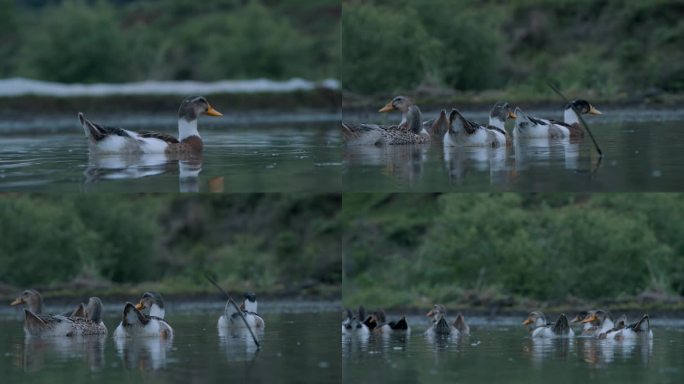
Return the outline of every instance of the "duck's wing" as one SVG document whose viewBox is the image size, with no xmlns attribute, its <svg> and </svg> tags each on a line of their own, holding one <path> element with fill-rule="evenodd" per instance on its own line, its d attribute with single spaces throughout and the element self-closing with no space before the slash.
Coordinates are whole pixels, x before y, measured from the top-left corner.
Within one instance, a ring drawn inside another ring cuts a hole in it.
<svg viewBox="0 0 684 384">
<path fill-rule="evenodd" d="M 527 119 L 531 121 L 533 123 L 537 125 L 544 125 L 544 126 L 552 124 L 547 120 L 543 119 L 527 115 Z"/>
<path fill-rule="evenodd" d="M 170 144 L 180 143 L 178 139 L 172 135 L 167 133 L 151 131 L 138 131 L 138 136 L 143 139 L 148 138 L 158 139 Z"/>
<path fill-rule="evenodd" d="M 130 134 L 126 130 L 118 128 L 111 127 L 107 127 L 99 124 L 94 123 L 86 118 L 83 114 L 79 112 L 78 117 L 80 122 L 84 129 L 85 135 L 96 142 L 98 142 L 104 139 L 109 136 L 118 136 L 131 138 Z"/>
<path fill-rule="evenodd" d="M 453 323 L 453 326 L 463 334 L 468 334 L 469 332 L 469 327 L 466 322 L 464 316 L 460 313 L 458 313 Z"/>
<path fill-rule="evenodd" d="M 551 119 L 547 121 L 551 122 L 550 123 L 555 125 L 562 126 L 568 128 L 572 128 L 572 125 L 566 123 L 562 121 Z"/>
<path fill-rule="evenodd" d="M 122 325 L 124 326 L 139 325 L 137 324 L 145 325 L 149 323 L 150 321 L 149 317 L 145 315 L 137 309 L 135 307 L 131 302 L 127 302 L 124 308 L 123 312 L 122 321 Z"/>
<path fill-rule="evenodd" d="M 450 334 L 451 332 L 451 327 L 443 316 L 442 316 L 435 326 L 435 333 L 440 334 Z"/>
<path fill-rule="evenodd" d="M 447 114 L 446 110 L 442 110 L 437 118 L 426 121 L 423 126 L 429 133 L 433 137 L 441 139 L 444 135 L 449 129 L 449 118 Z"/>
<path fill-rule="evenodd" d="M 650 322 L 648 314 L 644 314 L 641 318 L 640 320 L 635 323 L 630 325 L 629 328 L 631 328 L 636 332 L 648 332 L 650 329 Z"/>
<path fill-rule="evenodd" d="M 28 309 L 24 309 L 25 315 L 25 325 L 29 332 L 33 334 L 37 334 L 44 330 L 52 328 L 60 323 L 65 322 L 73 323 L 71 320 L 64 316 L 58 315 L 54 316 L 50 315 L 43 315 L 35 314 Z"/>
<path fill-rule="evenodd" d="M 384 141 L 388 131 L 389 130 L 393 129 L 393 127 L 388 127 L 372 124 L 341 123 L 341 129 L 345 143 L 353 145 L 372 145 L 380 143 Z"/>
<path fill-rule="evenodd" d="M 450 129 L 454 122 L 461 125 L 468 135 L 475 133 L 479 129 L 484 128 L 482 125 L 467 119 L 456 109 L 452 109 L 449 117 L 450 125 Z"/>
<path fill-rule="evenodd" d="M 554 324 L 552 329 L 553 333 L 559 335 L 566 334 L 568 333 L 570 329 L 569 322 L 565 314 L 561 314 Z"/>
</svg>

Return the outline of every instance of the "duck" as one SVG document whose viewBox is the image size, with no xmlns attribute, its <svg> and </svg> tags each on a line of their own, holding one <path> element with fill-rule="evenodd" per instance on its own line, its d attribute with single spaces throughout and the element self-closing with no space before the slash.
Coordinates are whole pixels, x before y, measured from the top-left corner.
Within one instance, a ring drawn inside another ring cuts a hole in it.
<svg viewBox="0 0 684 384">
<path fill-rule="evenodd" d="M 582 327 L 581 336 L 594 336 L 598 328 L 598 326 L 590 322 L 580 323 L 589 316 L 589 311 L 581 311 L 573 318 L 570 321 L 571 324 L 581 323 Z"/>
<path fill-rule="evenodd" d="M 263 329 L 265 326 L 265 322 L 257 313 L 257 305 L 256 294 L 253 292 L 246 292 L 243 297 L 243 300 L 239 307 L 243 314 L 250 328 L 257 329 Z M 217 327 L 221 328 L 244 328 L 245 324 L 238 312 L 229 300 L 225 305 L 223 314 L 219 318 Z"/>
<path fill-rule="evenodd" d="M 508 102 L 498 102 L 492 108 L 489 115 L 489 120 L 487 128 L 493 136 L 492 147 L 500 147 L 509 146 L 511 143 L 510 138 L 506 130 L 505 125 L 506 121 L 510 119 L 514 119 L 517 117 L 512 108 Z"/>
<path fill-rule="evenodd" d="M 588 323 L 595 327 L 594 330 L 593 337 L 601 339 L 605 339 L 610 331 L 615 328 L 615 323 L 612 317 L 609 312 L 599 309 L 597 310 L 592 310 L 588 311 L 588 315 L 584 319 L 579 322 L 582 324 L 586 324 Z"/>
<path fill-rule="evenodd" d="M 422 114 L 419 108 L 412 99 L 404 96 L 397 96 L 377 111 L 383 113 L 394 111 L 398 111 L 402 113 L 402 120 L 397 126 L 385 126 L 373 124 L 363 124 L 342 123 L 342 131 L 346 145 L 380 145 L 423 144 L 431 142 L 431 136 L 422 122 Z"/>
<path fill-rule="evenodd" d="M 399 320 L 387 322 L 386 317 L 385 311 L 381 310 L 375 312 L 372 316 L 372 322 L 376 325 L 370 330 L 375 333 L 390 334 L 395 332 L 404 333 L 410 333 L 410 328 L 404 314 Z"/>
<path fill-rule="evenodd" d="M 502 130 L 497 127 L 484 125 L 468 120 L 457 109 L 453 109 L 448 117 L 449 125 L 447 132 L 444 134 L 443 143 L 445 147 L 491 147 L 495 148 L 507 145 L 507 141 L 505 129 Z"/>
<path fill-rule="evenodd" d="M 361 319 L 365 317 L 365 311 L 362 305 L 359 309 L 358 316 L 355 316 L 349 308 L 345 309 L 344 316 L 342 323 L 342 334 L 348 336 L 355 335 L 363 337 L 366 337 L 370 335 L 370 331 L 368 327 Z"/>
<path fill-rule="evenodd" d="M 166 133 L 146 131 L 137 132 L 118 128 L 107 127 L 93 122 L 87 119 L 82 112 L 78 112 L 78 119 L 84 130 L 91 154 L 200 154 L 203 149 L 203 142 L 197 128 L 197 120 L 200 115 L 219 117 L 223 115 L 212 107 L 204 96 L 191 96 L 183 99 L 178 112 L 178 128 L 179 134 L 178 138 Z"/>
<path fill-rule="evenodd" d="M 648 315 L 644 314 L 637 322 L 627 325 L 626 317 L 619 319 L 614 331 L 609 333 L 607 337 L 619 341 L 636 339 L 641 337 L 648 338 L 653 338 L 653 333 L 650 326 L 650 320 Z"/>
<path fill-rule="evenodd" d="M 427 329 L 426 333 L 427 335 L 446 336 L 465 336 L 470 334 L 468 325 L 466 324 L 464 316 L 460 313 L 457 316 L 456 320 L 452 323 L 448 323 L 446 310 L 444 306 L 440 304 L 435 304 L 432 309 L 425 316 L 432 318 L 432 325 Z"/>
<path fill-rule="evenodd" d="M 97 314 L 97 310 L 101 314 L 102 310 L 101 303 L 99 309 L 93 306 L 90 310 L 94 317 L 89 317 L 86 308 L 82 313 L 83 317 L 58 315 L 49 315 L 41 313 L 43 304 L 42 295 L 37 291 L 33 289 L 27 289 L 9 305 L 13 306 L 18 305 L 25 305 L 24 311 L 25 315 L 24 329 L 26 336 L 47 337 L 97 335 L 102 335 L 108 333 L 106 328 Z"/>
<path fill-rule="evenodd" d="M 125 304 L 122 315 L 122 320 L 115 330 L 114 337 L 118 339 L 128 338 L 151 337 L 158 337 L 164 339 L 172 339 L 174 334 L 172 328 L 164 318 L 165 314 L 164 301 L 160 293 L 156 292 L 145 292 L 139 302 L 135 305 L 129 302 Z M 147 315 L 142 312 L 143 309 L 148 309 L 149 313 Z"/>
<path fill-rule="evenodd" d="M 564 121 L 559 121 L 551 119 L 542 119 L 527 115 L 517 106 L 514 113 L 516 115 L 515 124 L 513 132 L 514 137 L 518 138 L 542 138 L 546 137 L 555 138 L 580 138 L 584 136 L 584 130 L 581 125 L 576 110 L 581 114 L 601 115 L 602 113 L 586 100 L 580 99 L 572 101 L 565 106 L 564 111 Z"/>
<path fill-rule="evenodd" d="M 570 338 L 574 337 L 574 332 L 570 326 L 567 318 L 565 314 L 561 314 L 558 318 L 555 323 L 547 323 L 544 313 L 537 311 L 532 311 L 522 323 L 523 325 L 528 326 L 532 338 Z"/>
</svg>

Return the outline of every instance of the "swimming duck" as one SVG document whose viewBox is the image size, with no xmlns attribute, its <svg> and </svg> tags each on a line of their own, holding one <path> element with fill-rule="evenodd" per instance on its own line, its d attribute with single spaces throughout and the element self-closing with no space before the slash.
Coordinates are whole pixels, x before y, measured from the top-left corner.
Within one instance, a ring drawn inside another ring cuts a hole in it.
<svg viewBox="0 0 684 384">
<path fill-rule="evenodd" d="M 613 332 L 608 333 L 607 337 L 618 341 L 635 339 L 640 337 L 651 338 L 654 336 L 650 327 L 649 315 L 645 314 L 638 321 L 630 325 L 626 325 L 626 317 L 619 319 Z"/>
<path fill-rule="evenodd" d="M 593 325 L 595 329 L 593 336 L 597 338 L 602 339 L 606 338 L 608 333 L 615 328 L 615 323 L 612 318 L 609 312 L 600 309 L 598 310 L 591 310 L 588 314 L 580 323 L 585 324 L 589 323 Z"/>
<path fill-rule="evenodd" d="M 265 326 L 265 322 L 257 313 L 257 307 L 256 294 L 253 292 L 246 292 L 244 295 L 243 301 L 239 306 L 250 328 L 263 329 Z M 235 308 L 230 302 L 226 302 L 224 309 L 224 314 L 219 317 L 218 323 L 218 327 L 223 328 L 244 328 L 245 326 L 244 322 Z"/>
<path fill-rule="evenodd" d="M 114 338 L 154 337 L 160 337 L 165 339 L 169 339 L 173 337 L 173 330 L 169 324 L 164 319 L 165 314 L 164 301 L 161 295 L 156 292 L 145 292 L 138 304 L 126 303 L 123 311 L 122 320 L 114 332 Z M 148 316 L 141 311 L 148 308 L 149 312 Z"/>
<path fill-rule="evenodd" d="M 384 126 L 373 124 L 360 124 L 342 123 L 342 131 L 347 145 L 376 145 L 385 144 L 389 145 L 410 144 L 421 144 L 430 142 L 430 135 L 424 127 L 422 121 L 422 115 L 420 109 L 410 98 L 403 96 L 397 96 L 378 111 L 383 113 L 393 111 L 400 111 L 402 114 L 402 119 L 398 126 Z"/>
<path fill-rule="evenodd" d="M 166 133 L 144 131 L 136 132 L 118 128 L 113 128 L 94 123 L 84 117 L 83 113 L 79 112 L 78 117 L 86 135 L 91 153 L 111 153 L 144 154 L 161 153 L 170 154 L 201 153 L 203 149 L 203 143 L 197 129 L 197 120 L 200 115 L 217 116 L 223 115 L 213 108 L 203 96 L 191 96 L 183 100 L 178 111 L 178 126 L 179 134 L 178 138 Z"/>
<path fill-rule="evenodd" d="M 587 114 L 598 115 L 603 114 L 585 100 L 578 99 L 571 102 L 564 107 L 564 122 L 555 120 L 538 118 L 526 115 L 520 108 L 516 108 L 515 112 L 516 118 L 515 126 L 513 131 L 514 137 L 529 138 L 551 137 L 552 138 L 578 138 L 584 136 L 584 130 L 581 125 L 577 114 L 575 110 L 582 114 Z"/>
<path fill-rule="evenodd" d="M 363 307 L 360 306 L 358 316 L 354 316 L 353 312 L 347 308 L 344 314 L 345 316 L 342 322 L 342 335 L 349 335 L 368 336 L 370 332 L 367 325 L 363 323 L 360 319 L 365 318 L 365 311 Z"/>
<path fill-rule="evenodd" d="M 508 102 L 497 102 L 489 113 L 489 124 L 487 128 L 493 136 L 493 147 L 501 147 L 510 145 L 510 140 L 505 127 L 505 122 L 509 119 L 514 119 L 517 117 Z"/>
<path fill-rule="evenodd" d="M 429 335 L 450 336 L 464 336 L 469 334 L 469 328 L 465 322 L 463 315 L 459 313 L 456 320 L 452 323 L 448 323 L 445 306 L 439 304 L 435 304 L 432 310 L 425 315 L 432 318 L 432 325 L 425 333 Z"/>
<path fill-rule="evenodd" d="M 449 115 L 449 127 L 444 136 L 443 142 L 445 146 L 456 147 L 497 147 L 506 145 L 505 129 L 503 132 L 495 127 L 490 127 L 468 120 L 456 109 L 453 109 Z"/>
<path fill-rule="evenodd" d="M 589 322 L 585 322 L 587 323 L 582 323 L 582 329 L 581 336 L 594 336 L 598 328 L 598 326 Z M 590 311 L 580 311 L 574 318 L 569 321 L 573 324 L 576 323 L 580 323 L 589 316 Z"/>
<path fill-rule="evenodd" d="M 529 326 L 529 330 L 531 333 L 532 338 L 551 338 L 574 337 L 574 332 L 570 327 L 567 317 L 563 314 L 561 314 L 555 323 L 547 323 L 544 313 L 535 311 L 529 314 L 527 319 L 522 322 L 523 325 Z"/>
<path fill-rule="evenodd" d="M 370 330 L 373 332 L 385 334 L 389 334 L 395 332 L 410 333 L 410 328 L 407 321 L 405 316 L 402 316 L 399 320 L 387 322 L 385 312 L 381 310 L 375 312 L 372 316 L 372 322 L 376 325 Z"/>
<path fill-rule="evenodd" d="M 13 306 L 22 304 L 26 306 L 24 310 L 25 316 L 25 321 L 24 328 L 26 336 L 73 336 L 106 334 L 106 327 L 98 321 L 91 320 L 88 316 L 86 311 L 84 317 L 69 317 L 62 315 L 50 315 L 42 314 L 42 308 L 43 302 L 42 297 L 38 291 L 31 289 L 26 290 L 9 305 Z M 98 309 L 94 307 L 90 310 L 94 313 Z M 101 314 L 101 306 L 99 309 Z"/>
</svg>

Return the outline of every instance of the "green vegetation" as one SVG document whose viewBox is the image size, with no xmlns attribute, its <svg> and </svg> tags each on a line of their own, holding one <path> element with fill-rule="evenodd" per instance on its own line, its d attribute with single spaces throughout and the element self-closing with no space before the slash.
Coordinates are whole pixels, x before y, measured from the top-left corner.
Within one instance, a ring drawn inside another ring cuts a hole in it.
<svg viewBox="0 0 684 384">
<path fill-rule="evenodd" d="M 495 96 L 486 98 L 507 97 L 513 99 L 555 100 L 555 95 L 546 87 L 549 80 L 557 80 L 568 93 L 585 95 L 595 99 L 628 100 L 649 97 L 657 100 L 667 94 L 684 94 L 684 21 L 681 17 L 681 3 L 673 0 L 642 0 L 626 2 L 618 0 L 591 2 L 537 0 L 505 2 L 462 0 L 344 0 L 343 5 L 342 36 L 342 82 L 345 90 L 359 94 L 371 95 L 404 92 L 415 92 L 424 94 L 466 92 L 472 100 L 480 93 L 489 90 L 500 90 Z"/>
<path fill-rule="evenodd" d="M 344 195 L 342 219 L 345 227 L 343 288 L 345 304 L 351 306 L 362 304 L 372 307 L 399 308 L 424 307 L 436 302 L 487 307 L 512 305 L 527 300 L 561 303 L 576 300 L 614 300 L 641 297 L 671 298 L 684 296 L 684 207 L 684 195 L 672 194 L 520 195 L 505 194 L 392 195 Z"/>
<path fill-rule="evenodd" d="M 0 230 L 3 234 L 0 244 L 0 286 L 33 287 L 47 291 L 67 291 L 77 286 L 101 293 L 103 288 L 118 293 L 134 284 L 155 287 L 169 293 L 215 292 L 204 278 L 205 273 L 213 273 L 223 285 L 233 290 L 251 289 L 265 293 L 281 295 L 328 295 L 338 292 L 341 276 L 338 234 L 340 197 L 333 195 L 322 196 L 259 194 L 220 196 L 213 195 L 183 196 L 126 196 L 101 194 L 60 196 L 38 195 L 8 195 L 0 197 Z"/>
<path fill-rule="evenodd" d="M 339 27 L 340 5 L 337 0 L 248 0 L 224 0 L 207 3 L 190 0 L 148 1 L 131 1 L 108 0 L 91 1 L 77 0 L 18 2 L 12 0 L 0 0 L 0 52 L 3 58 L 0 62 L 0 77 L 21 76 L 53 81 L 86 83 L 99 82 L 126 82 L 144 80 L 214 80 L 264 77 L 274 79 L 301 77 L 314 80 L 339 76 Z"/>
</svg>

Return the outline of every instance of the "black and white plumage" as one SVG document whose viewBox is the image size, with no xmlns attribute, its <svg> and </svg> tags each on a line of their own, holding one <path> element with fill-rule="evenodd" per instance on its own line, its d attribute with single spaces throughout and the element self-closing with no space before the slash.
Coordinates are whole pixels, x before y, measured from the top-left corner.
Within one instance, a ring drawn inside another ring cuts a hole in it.
<svg viewBox="0 0 684 384">
<path fill-rule="evenodd" d="M 571 102 L 564 107 L 564 120 L 560 121 L 556 120 L 539 118 L 527 115 L 519 108 L 515 109 L 516 121 L 513 132 L 514 138 L 579 138 L 584 136 L 584 130 L 581 125 L 577 113 L 584 114 L 600 115 L 601 114 L 595 107 L 585 100 L 579 99 Z"/>
<path fill-rule="evenodd" d="M 261 329 L 265 328 L 265 322 L 261 316 L 257 313 L 258 305 L 255 292 L 246 292 L 243 296 L 243 301 L 241 302 L 239 307 L 249 327 L 253 329 Z M 224 308 L 224 313 L 219 317 L 217 325 L 219 329 L 230 328 L 245 328 L 245 323 L 236 309 L 229 301 L 227 301 Z"/>
<path fill-rule="evenodd" d="M 358 311 L 356 315 L 348 308 L 344 310 L 344 316 L 341 329 L 344 336 L 351 336 L 353 335 L 361 337 L 367 337 L 371 334 L 368 326 L 363 322 L 366 317 L 364 306 L 360 306 Z"/>
<path fill-rule="evenodd" d="M 570 338 L 574 337 L 574 332 L 570 326 L 567 317 L 562 313 L 554 323 L 548 323 L 543 312 L 534 311 L 529 314 L 527 319 L 522 322 L 523 325 L 528 326 L 528 328 L 532 338 Z"/>
<path fill-rule="evenodd" d="M 118 128 L 109 127 L 89 121 L 80 111 L 78 115 L 79 121 L 83 128 L 88 141 L 90 152 L 96 154 L 105 154 L 110 153 L 123 154 L 186 153 L 201 153 L 204 145 L 197 129 L 197 120 L 200 115 L 221 116 L 223 115 L 214 109 L 203 96 L 191 96 L 183 100 L 178 112 L 178 127 L 179 133 L 178 138 L 166 133 L 146 131 L 139 132 Z"/>
<path fill-rule="evenodd" d="M 458 314 L 456 320 L 452 323 L 448 322 L 446 309 L 443 305 L 435 304 L 432 310 L 427 313 L 426 316 L 431 318 L 432 325 L 426 330 L 426 335 L 431 336 L 467 336 L 470 332 L 469 327 L 466 323 L 465 318 L 461 313 Z"/>
<path fill-rule="evenodd" d="M 165 339 L 169 339 L 173 337 L 173 329 L 165 319 L 165 305 L 162 296 L 157 292 L 146 292 L 142 297 L 138 304 L 126 303 L 123 310 L 121 322 L 117 327 L 114 333 L 114 338 L 159 337 Z M 143 309 L 148 309 L 148 315 L 142 312 Z"/>
<path fill-rule="evenodd" d="M 453 109 L 448 117 L 449 125 L 449 130 L 445 133 L 443 141 L 445 147 L 495 147 L 505 145 L 505 138 L 503 144 L 499 144 L 498 136 L 501 134 L 497 129 L 490 128 L 486 125 L 480 124 L 466 119 L 457 109 Z"/>
</svg>

